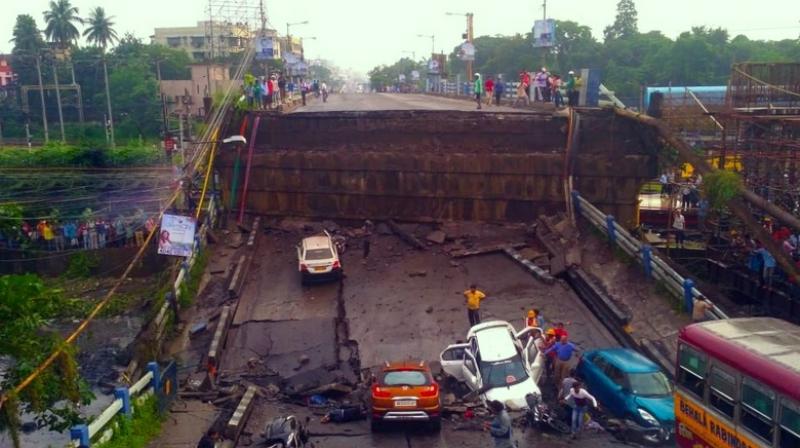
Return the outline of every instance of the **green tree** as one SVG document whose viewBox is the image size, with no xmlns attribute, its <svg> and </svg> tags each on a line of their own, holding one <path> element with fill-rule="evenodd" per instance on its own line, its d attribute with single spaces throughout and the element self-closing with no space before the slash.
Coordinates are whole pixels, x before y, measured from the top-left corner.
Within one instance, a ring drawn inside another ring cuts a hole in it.
<svg viewBox="0 0 800 448">
<path fill-rule="evenodd" d="M 116 32 L 113 28 L 114 23 L 112 20 L 114 16 L 107 16 L 105 10 L 101 7 L 97 7 L 90 12 L 89 18 L 85 21 L 88 26 L 84 31 L 83 36 L 87 38 L 87 42 L 94 44 L 104 50 L 110 45 L 117 41 L 118 37 Z"/>
<path fill-rule="evenodd" d="M 633 0 L 620 0 L 617 5 L 617 12 L 615 20 L 613 24 L 605 28 L 604 32 L 605 40 L 607 41 L 620 38 L 626 38 L 634 36 L 638 33 L 638 14 Z"/>
<path fill-rule="evenodd" d="M 52 330 L 46 330 L 46 321 L 62 314 L 70 305 L 57 291 L 46 288 L 41 279 L 32 274 L 0 276 L 0 330 L 0 355 L 10 357 L 12 364 L 0 381 L 0 388 L 12 398 L 4 404 L 0 417 L 0 430 L 11 430 L 16 447 L 20 445 L 16 433 L 19 422 L 19 412 L 23 411 L 35 414 L 38 422 L 60 432 L 80 420 L 74 405 L 81 403 L 88 404 L 92 397 L 87 385 L 78 375 L 73 348 L 66 347 L 53 366 L 42 373 L 25 389 L 17 396 L 10 392 L 20 381 L 31 373 L 40 363 L 63 343 L 58 333 Z"/>
<path fill-rule="evenodd" d="M 38 79 L 36 69 L 36 58 L 46 46 L 35 20 L 32 16 L 25 14 L 17 16 L 13 32 L 13 37 L 11 40 L 14 44 L 12 51 L 12 64 L 15 72 L 18 76 L 18 81 L 23 85 L 38 84 Z"/>
<path fill-rule="evenodd" d="M 78 8 L 73 6 L 69 0 L 51 0 L 49 6 L 49 10 L 43 12 L 46 25 L 44 32 L 46 37 L 51 41 L 57 44 L 61 49 L 65 49 L 71 46 L 80 37 L 80 33 L 74 23 L 82 24 L 84 21 L 78 16 L 79 12 Z"/>
</svg>

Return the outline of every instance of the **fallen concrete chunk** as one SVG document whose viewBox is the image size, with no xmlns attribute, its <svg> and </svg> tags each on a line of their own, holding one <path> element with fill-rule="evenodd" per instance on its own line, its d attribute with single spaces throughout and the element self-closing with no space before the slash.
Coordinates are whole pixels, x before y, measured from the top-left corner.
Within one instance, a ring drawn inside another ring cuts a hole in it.
<svg viewBox="0 0 800 448">
<path fill-rule="evenodd" d="M 205 331 L 207 328 L 208 323 L 206 322 L 201 322 L 192 326 L 190 330 L 190 336 L 194 336 L 199 333 Z"/>
<path fill-rule="evenodd" d="M 416 249 L 421 250 L 426 249 L 426 246 L 418 239 L 413 235 L 405 231 L 398 226 L 393 220 L 389 220 L 387 223 L 390 229 L 403 241 Z"/>
<path fill-rule="evenodd" d="M 459 258 L 490 253 L 503 251 L 507 248 L 515 249 L 526 246 L 527 244 L 523 242 L 517 242 L 515 243 L 510 243 L 498 244 L 486 246 L 482 246 L 475 248 L 460 250 L 454 250 L 450 252 L 450 256 L 454 258 Z"/>
<path fill-rule="evenodd" d="M 538 279 L 548 284 L 552 284 L 555 283 L 555 278 L 541 268 L 530 261 L 522 257 L 519 252 L 511 248 L 506 248 L 504 251 L 507 255 L 522 265 L 527 270 L 531 273 Z"/>
<path fill-rule="evenodd" d="M 247 389 L 233 414 L 227 424 L 225 433 L 226 437 L 234 441 L 234 443 L 237 441 L 246 423 L 253 408 L 253 404 L 257 388 L 256 386 L 250 385 Z"/>
<path fill-rule="evenodd" d="M 430 233 L 426 236 L 426 239 L 431 242 L 438 244 L 442 244 L 444 243 L 446 239 L 446 235 L 444 231 L 440 230 L 437 230 Z"/>
</svg>

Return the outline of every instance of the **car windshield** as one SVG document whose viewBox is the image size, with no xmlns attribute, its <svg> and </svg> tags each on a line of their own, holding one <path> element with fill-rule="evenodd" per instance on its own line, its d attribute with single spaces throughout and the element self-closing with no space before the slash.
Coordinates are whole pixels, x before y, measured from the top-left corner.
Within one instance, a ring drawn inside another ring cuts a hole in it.
<svg viewBox="0 0 800 448">
<path fill-rule="evenodd" d="M 664 396 L 672 394 L 672 387 L 667 377 L 661 372 L 651 372 L 647 373 L 634 373 L 628 374 L 628 379 L 631 391 L 633 394 L 646 397 Z"/>
<path fill-rule="evenodd" d="M 515 356 L 506 360 L 489 362 L 483 361 L 480 362 L 480 370 L 483 381 L 483 386 L 489 388 L 510 386 L 523 381 L 528 378 L 528 374 L 519 356 Z"/>
<path fill-rule="evenodd" d="M 306 251 L 305 260 L 324 260 L 333 258 L 331 250 L 327 248 L 321 248 L 319 249 L 310 249 Z"/>
<path fill-rule="evenodd" d="M 387 386 L 398 386 L 402 385 L 411 386 L 422 386 L 428 384 L 428 378 L 422 371 L 390 371 L 385 374 L 383 380 L 383 384 Z"/>
</svg>

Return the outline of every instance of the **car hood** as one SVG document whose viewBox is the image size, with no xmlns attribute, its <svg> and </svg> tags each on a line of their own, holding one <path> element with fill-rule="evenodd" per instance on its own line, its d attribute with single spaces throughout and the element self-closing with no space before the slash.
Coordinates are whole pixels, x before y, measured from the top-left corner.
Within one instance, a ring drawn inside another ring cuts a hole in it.
<svg viewBox="0 0 800 448">
<path fill-rule="evenodd" d="M 504 404 L 511 410 L 520 410 L 528 408 L 525 396 L 530 393 L 540 395 L 541 393 L 535 382 L 530 378 L 524 381 L 509 387 L 497 387 L 487 390 L 484 394 L 486 401 L 498 401 Z"/>
<path fill-rule="evenodd" d="M 663 423 L 665 422 L 674 423 L 675 418 L 674 411 L 674 399 L 672 395 L 659 397 L 636 397 L 635 400 L 637 406 L 645 410 L 655 417 L 658 420 Z"/>
</svg>

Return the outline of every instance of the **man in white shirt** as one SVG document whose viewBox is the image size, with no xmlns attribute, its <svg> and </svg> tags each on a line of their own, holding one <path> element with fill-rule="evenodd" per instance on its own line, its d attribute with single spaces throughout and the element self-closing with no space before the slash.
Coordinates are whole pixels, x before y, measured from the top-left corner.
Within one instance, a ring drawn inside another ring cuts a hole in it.
<svg viewBox="0 0 800 448">
<path fill-rule="evenodd" d="M 676 243 L 677 247 L 682 248 L 684 247 L 685 235 L 685 219 L 680 210 L 675 210 L 673 220 L 672 226 L 674 230 Z"/>
</svg>

